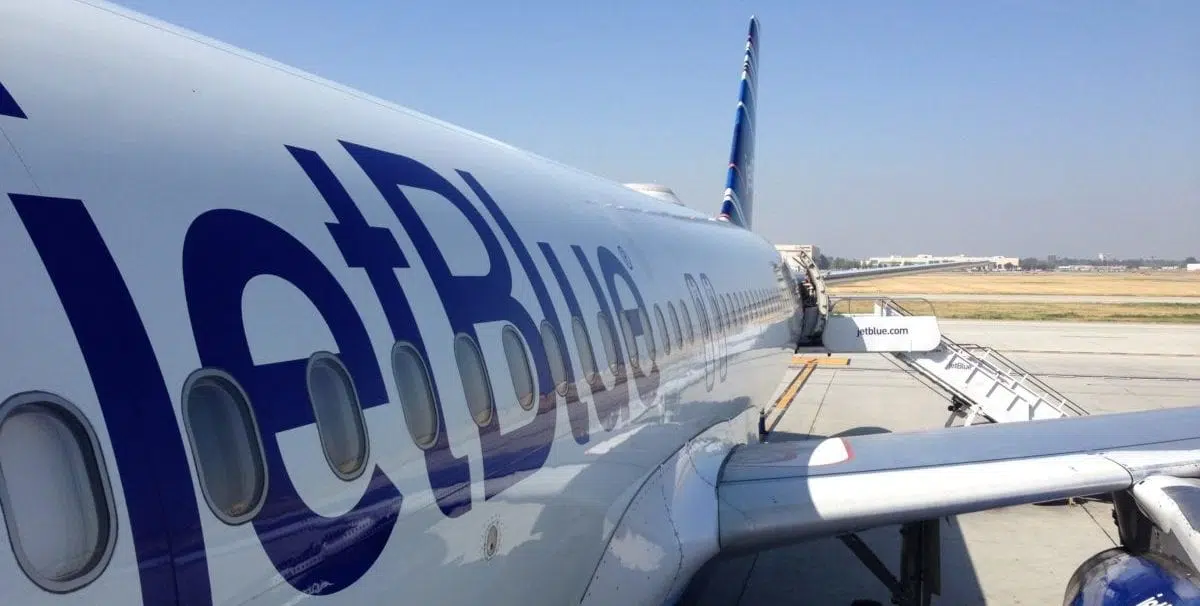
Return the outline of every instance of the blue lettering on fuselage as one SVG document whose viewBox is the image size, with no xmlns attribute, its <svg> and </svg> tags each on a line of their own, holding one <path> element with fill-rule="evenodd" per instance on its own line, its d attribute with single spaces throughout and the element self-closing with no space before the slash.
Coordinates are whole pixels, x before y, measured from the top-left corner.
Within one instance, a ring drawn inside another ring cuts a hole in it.
<svg viewBox="0 0 1200 606">
<path fill-rule="evenodd" d="M 580 304 L 556 254 L 548 243 L 539 241 L 538 245 L 558 285 L 566 303 L 573 325 L 576 320 L 582 323 L 584 317 Z M 572 429 L 577 444 L 585 444 L 589 439 L 589 421 L 587 409 L 572 405 L 578 401 L 578 389 L 574 380 L 573 368 L 569 361 L 564 361 L 568 383 L 566 396 Z M 602 427 L 610 431 L 615 427 L 616 421 L 614 415 L 606 414 L 607 408 L 599 404 L 610 399 L 607 388 L 599 376 L 586 377 Z M 586 348 L 588 360 L 596 360 L 595 353 L 589 338 L 586 340 L 576 339 L 576 355 L 580 361 L 581 368 L 586 374 L 590 369 L 584 367 L 583 352 Z M 560 351 L 567 352 L 566 347 L 561 347 Z M 559 336 L 561 342 L 563 332 L 560 331 Z"/>
<path fill-rule="evenodd" d="M 617 313 L 625 315 L 633 333 L 632 337 L 643 336 L 649 348 L 654 348 L 652 327 L 648 324 L 649 311 L 626 265 L 609 248 L 599 247 L 597 253 L 598 260 Z M 631 363 L 635 386 L 643 403 L 649 406 L 653 403 L 659 386 L 660 378 L 655 358 L 652 352 L 648 352 L 650 369 L 644 371 L 639 363 Z M 616 282 L 619 276 L 634 297 L 634 308 L 626 310 L 622 303 Z M 664 339 L 670 338 L 666 335 L 659 335 Z M 628 348 L 632 349 L 634 345 L 630 344 Z"/>
<path fill-rule="evenodd" d="M 341 359 L 351 374 L 361 406 L 366 409 L 388 403 L 387 391 L 366 328 L 349 297 L 321 261 L 298 240 L 272 223 L 245 212 L 223 209 L 205 212 L 190 225 L 183 247 L 183 271 L 187 303 L 201 364 L 230 372 L 245 388 L 254 407 L 262 438 L 269 479 L 265 504 L 252 523 L 271 562 L 291 585 L 299 590 L 324 581 L 330 584 L 329 594 L 348 587 L 370 568 L 385 546 L 402 504 L 402 495 L 383 472 L 375 466 L 363 496 L 349 512 L 335 518 L 325 517 L 310 510 L 298 493 L 288 471 L 276 435 L 315 423 L 314 409 L 308 403 L 306 358 L 255 365 L 242 318 L 243 290 L 254 277 L 272 275 L 289 282 L 311 302 L 330 329 Z M 361 533 L 355 541 L 338 540 L 350 532 Z"/>
<path fill-rule="evenodd" d="M 13 97 L 1 82 L 0 84 L 0 115 L 8 116 L 27 120 L 27 116 Z"/>
<path fill-rule="evenodd" d="M 520 262 L 531 284 L 545 318 L 559 342 L 558 352 L 567 352 L 562 340 L 564 329 L 552 302 L 545 282 L 535 264 L 532 256 L 512 224 L 493 199 L 472 174 L 463 171 L 457 171 L 489 212 Z M 568 419 L 577 442 L 581 444 L 586 443 L 589 435 L 588 426 L 589 420 L 586 408 L 579 399 L 574 384 L 574 372 L 571 364 L 563 362 L 564 379 L 569 385 L 564 401 L 568 408 Z M 548 367 L 539 366 L 539 373 L 544 373 L 540 391 L 539 417 L 545 411 L 552 415 L 558 396 L 554 386 L 545 382 L 554 380 L 548 372 Z M 535 348 L 535 359 L 540 354 L 547 365 L 545 346 L 538 337 L 532 341 L 538 344 Z M 526 464 L 522 464 L 520 471 L 531 469 Z M 546 458 L 542 457 L 539 464 L 532 469 L 539 468 Z M 564 289 L 564 299 L 568 295 Z"/>
<path fill-rule="evenodd" d="M 353 380 L 361 407 L 368 409 L 388 404 L 387 385 L 361 314 L 328 267 L 299 240 L 267 219 L 235 209 L 214 209 L 199 215 L 188 228 L 182 254 L 184 294 L 200 364 L 230 372 L 246 390 L 260 429 L 269 479 L 264 505 L 251 524 L 267 556 L 284 579 L 298 591 L 327 594 L 346 589 L 368 572 L 383 551 L 398 519 L 404 495 L 378 466 L 371 468 L 361 496 L 351 510 L 337 517 L 321 516 L 303 502 L 284 459 L 277 434 L 316 423 L 307 388 L 306 358 L 255 364 L 241 308 L 246 285 L 260 275 L 281 278 L 305 297 L 324 321 Z M 73 328 L 95 386 L 121 476 L 146 603 L 211 604 L 212 597 L 200 509 L 174 403 L 133 300 L 114 261 L 82 201 L 15 195 L 10 196 L 46 267 Z M 565 362 L 565 395 L 556 391 L 539 325 L 548 322 L 563 354 L 570 321 L 561 320 L 531 251 L 495 200 L 474 174 L 456 172 L 483 210 L 447 178 L 411 158 L 343 141 L 343 148 L 370 179 L 404 229 L 432 280 L 453 332 L 478 340 L 477 325 L 502 321 L 516 328 L 530 349 L 539 395 L 535 414 L 524 425 L 501 432 L 498 414 L 479 429 L 485 499 L 491 498 L 544 466 L 556 435 L 557 405 L 565 405 L 574 440 L 581 445 L 590 440 L 589 414 L 576 389 L 574 365 Z M 339 180 L 316 152 L 289 146 L 287 150 L 336 218 L 326 226 L 347 267 L 365 271 L 393 335 L 429 358 L 410 301 L 394 271 L 411 265 L 391 230 L 371 225 Z M 633 277 L 627 255 L 598 246 L 595 267 L 581 246 L 569 245 L 613 336 L 623 334 L 615 322 L 622 313 L 635 336 L 653 339 L 647 306 Z M 472 227 L 487 256 L 489 269 L 486 275 L 454 275 L 428 227 L 400 187 L 430 191 L 457 210 Z M 628 363 L 619 338 L 612 338 L 612 385 L 606 386 L 598 376 L 587 376 L 600 425 L 609 432 L 628 416 L 633 389 L 648 406 L 654 403 L 659 384 L 658 365 Z M 427 476 L 442 514 L 450 518 L 471 510 L 469 458 L 451 454 L 438 378 L 433 377 L 439 427 L 437 442 L 424 451 Z M 573 318 L 584 320 L 581 304 L 550 244 L 536 243 Z M 514 295 L 514 279 L 503 244 L 509 247 L 532 287 L 539 313 L 535 316 Z M 617 282 L 630 292 L 634 301 L 623 303 Z"/>
<path fill-rule="evenodd" d="M 366 272 L 386 317 L 394 339 L 411 343 L 425 359 L 429 358 L 410 303 L 393 269 L 409 266 L 393 234 L 386 228 L 369 226 L 358 207 L 326 164 L 315 152 L 289 146 L 290 151 L 329 206 L 339 222 L 326 224 L 348 267 L 361 268 Z M 432 381 L 438 428 L 436 442 L 424 451 L 429 480 L 437 502 L 443 514 L 453 518 L 470 510 L 470 472 L 467 458 L 452 455 L 437 381 Z"/>
<path fill-rule="evenodd" d="M 434 284 L 453 332 L 479 342 L 477 326 L 489 322 L 507 322 L 516 328 L 530 348 L 541 395 L 553 391 L 545 349 L 539 337 L 538 325 L 523 304 L 513 296 L 513 275 L 499 240 L 477 208 L 449 181 L 428 167 L 406 157 L 350 143 L 342 142 L 344 146 L 374 184 L 399 220 L 416 248 Z M 548 457 L 555 433 L 555 399 L 541 397 L 533 420 L 502 435 L 498 415 L 492 414 L 486 424 L 478 428 L 483 460 L 485 498 L 492 498 L 520 477 L 519 471 L 540 469 Z M 432 192 L 453 206 L 471 225 L 488 258 L 488 274 L 462 276 L 454 274 L 421 216 L 401 190 L 402 186 Z M 527 266 L 531 281 L 540 282 L 535 268 Z M 543 306 L 549 306 L 548 297 L 538 297 Z"/>
<path fill-rule="evenodd" d="M 120 475 L 139 570 L 143 600 L 148 604 L 179 602 L 201 606 L 211 605 L 211 588 L 197 500 L 180 431 L 168 389 L 142 321 L 120 271 L 82 201 L 38 196 L 11 194 L 11 200 L 45 266 L 73 330 L 93 384 Z M 175 559 L 171 551 L 195 554 L 193 558 Z"/>
<path fill-rule="evenodd" d="M 571 248 L 593 292 L 604 322 L 600 328 L 612 338 L 613 358 L 608 360 L 609 369 L 614 378 L 612 387 L 605 392 L 607 397 L 594 399 L 598 417 L 606 429 L 610 429 L 628 418 L 629 414 L 628 380 L 623 352 L 615 336 L 619 333 L 604 293 L 586 254 L 580 246 L 572 244 Z"/>
</svg>

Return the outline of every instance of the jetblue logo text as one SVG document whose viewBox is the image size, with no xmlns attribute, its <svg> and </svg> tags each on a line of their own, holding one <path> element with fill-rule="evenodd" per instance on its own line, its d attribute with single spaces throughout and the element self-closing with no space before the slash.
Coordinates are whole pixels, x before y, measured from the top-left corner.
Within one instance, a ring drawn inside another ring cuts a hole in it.
<svg viewBox="0 0 1200 606">
<path fill-rule="evenodd" d="M 346 267 L 363 271 L 378 301 L 353 301 L 326 264 L 297 238 L 265 218 L 231 208 L 209 210 L 193 219 L 182 245 L 183 291 L 199 363 L 231 373 L 245 389 L 258 417 L 269 478 L 264 506 L 250 524 L 281 577 L 301 592 L 326 594 L 341 591 L 362 577 L 381 555 L 398 517 L 404 496 L 381 468 L 368 469 L 362 495 L 348 512 L 333 518 L 311 511 L 297 492 L 276 436 L 315 423 L 313 408 L 307 405 L 306 358 L 256 364 L 244 327 L 242 299 L 247 283 L 262 275 L 287 281 L 312 304 L 334 339 L 338 355 L 352 375 L 363 409 L 386 405 L 390 368 L 381 368 L 359 308 L 378 303 L 395 340 L 409 343 L 429 358 L 411 303 L 394 270 L 412 265 L 390 229 L 372 225 L 322 157 L 312 150 L 287 146 L 300 178 L 307 178 L 335 218 L 326 227 Z M 344 141 L 341 146 L 373 184 L 402 227 L 429 273 L 453 332 L 479 339 L 476 326 L 501 320 L 516 328 L 529 346 L 540 395 L 534 417 L 523 426 L 500 431 L 498 414 L 478 430 L 485 501 L 496 496 L 546 463 L 556 431 L 557 408 L 564 405 L 574 442 L 585 445 L 597 428 L 608 432 L 629 419 L 632 394 L 652 405 L 659 388 L 659 370 L 652 360 L 627 360 L 618 338 L 611 362 L 618 369 L 610 380 L 588 379 L 600 428 L 590 427 L 588 405 L 577 392 L 574 364 L 566 364 L 566 393 L 556 392 L 540 327 L 548 322 L 562 352 L 572 319 L 558 314 L 550 294 L 556 289 L 571 316 L 583 318 L 582 299 L 604 312 L 611 334 L 621 334 L 616 322 L 627 321 L 633 337 L 647 337 L 649 312 L 633 274 L 636 269 L 624 249 L 524 242 L 484 185 L 468 171 L 445 176 L 410 158 Z M 141 317 L 120 270 L 82 200 L 12 194 L 11 199 L 45 265 L 75 333 L 95 387 L 122 481 L 138 561 L 160 563 L 139 568 L 146 603 L 173 601 L 178 594 L 189 604 L 210 604 L 212 597 L 197 493 L 174 403 L 180 386 L 167 384 Z M 456 275 L 402 187 L 431 193 L 465 217 L 486 253 L 489 270 L 485 275 Z M 451 452 L 444 414 L 439 408 L 437 442 L 423 452 L 426 474 L 442 515 L 454 518 L 472 510 L 470 460 Z M 529 280 L 536 305 L 532 310 L 514 297 L 513 276 L 518 270 Z M 588 285 L 577 292 L 565 273 L 568 264 L 576 265 Z M 725 364 L 719 355 L 705 361 L 724 380 Z M 695 278 L 681 275 L 699 302 Z M 706 338 L 712 336 L 706 315 L 699 309 Z M 551 271 L 545 277 L 534 260 L 539 257 Z M 190 557 L 174 561 L 170 556 L 182 548 Z M 701 285 L 711 292 L 707 276 L 698 275 Z M 435 402 L 443 407 L 434 376 Z M 518 263 L 510 265 L 505 245 Z"/>
<path fill-rule="evenodd" d="M 907 327 L 889 328 L 864 327 L 858 329 L 856 337 L 886 335 L 899 335 L 908 334 L 909 330 Z"/>
</svg>

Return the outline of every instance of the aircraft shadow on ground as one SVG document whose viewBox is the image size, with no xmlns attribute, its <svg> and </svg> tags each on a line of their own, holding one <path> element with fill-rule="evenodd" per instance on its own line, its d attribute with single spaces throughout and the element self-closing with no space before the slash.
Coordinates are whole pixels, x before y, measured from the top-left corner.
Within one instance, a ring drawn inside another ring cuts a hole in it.
<svg viewBox="0 0 1200 606">
<path fill-rule="evenodd" d="M 743 606 L 763 604 L 848 605 L 855 600 L 874 600 L 883 605 L 891 604 L 891 598 L 886 588 L 838 538 L 830 537 L 725 560 L 714 560 L 698 572 L 679 604 L 691 606 Z M 960 605 L 985 604 L 981 586 L 956 517 L 951 517 L 941 522 L 941 594 L 934 597 L 934 604 Z M 898 574 L 901 540 L 898 526 L 886 526 L 859 533 L 860 538 L 870 546 L 894 575 Z M 773 431 L 768 441 L 792 441 L 884 433 L 890 430 L 865 425 L 828 436 Z"/>
</svg>

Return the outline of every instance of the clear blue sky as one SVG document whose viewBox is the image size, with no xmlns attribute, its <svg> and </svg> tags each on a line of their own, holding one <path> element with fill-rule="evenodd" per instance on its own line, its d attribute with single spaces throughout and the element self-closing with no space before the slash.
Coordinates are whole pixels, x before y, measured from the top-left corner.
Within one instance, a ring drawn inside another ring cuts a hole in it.
<svg viewBox="0 0 1200 606">
<path fill-rule="evenodd" d="M 838 256 L 932 253 L 1034 255 L 1200 257 L 1200 1 L 1055 0 L 829 2 L 770 0 L 452 2 L 280 0 L 118 0 L 121 4 L 611 179 L 667 183 L 690 207 L 716 211 L 722 189 L 747 17 L 756 13 L 762 21 L 756 182 L 756 228 L 777 243 L 813 243 Z"/>
</svg>

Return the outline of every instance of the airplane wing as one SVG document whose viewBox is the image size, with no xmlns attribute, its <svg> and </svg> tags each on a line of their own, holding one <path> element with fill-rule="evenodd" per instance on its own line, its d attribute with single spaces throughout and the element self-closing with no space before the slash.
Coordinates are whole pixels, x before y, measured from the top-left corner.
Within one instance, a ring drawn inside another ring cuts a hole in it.
<svg viewBox="0 0 1200 606">
<path fill-rule="evenodd" d="M 790 442 L 752 444 L 734 450 L 726 461 L 717 485 L 719 541 L 722 554 L 754 551 L 812 538 L 835 535 L 886 525 L 920 521 L 1000 507 L 1126 490 L 1151 475 L 1200 477 L 1200 407 L 1061 419 Z"/>
</svg>

